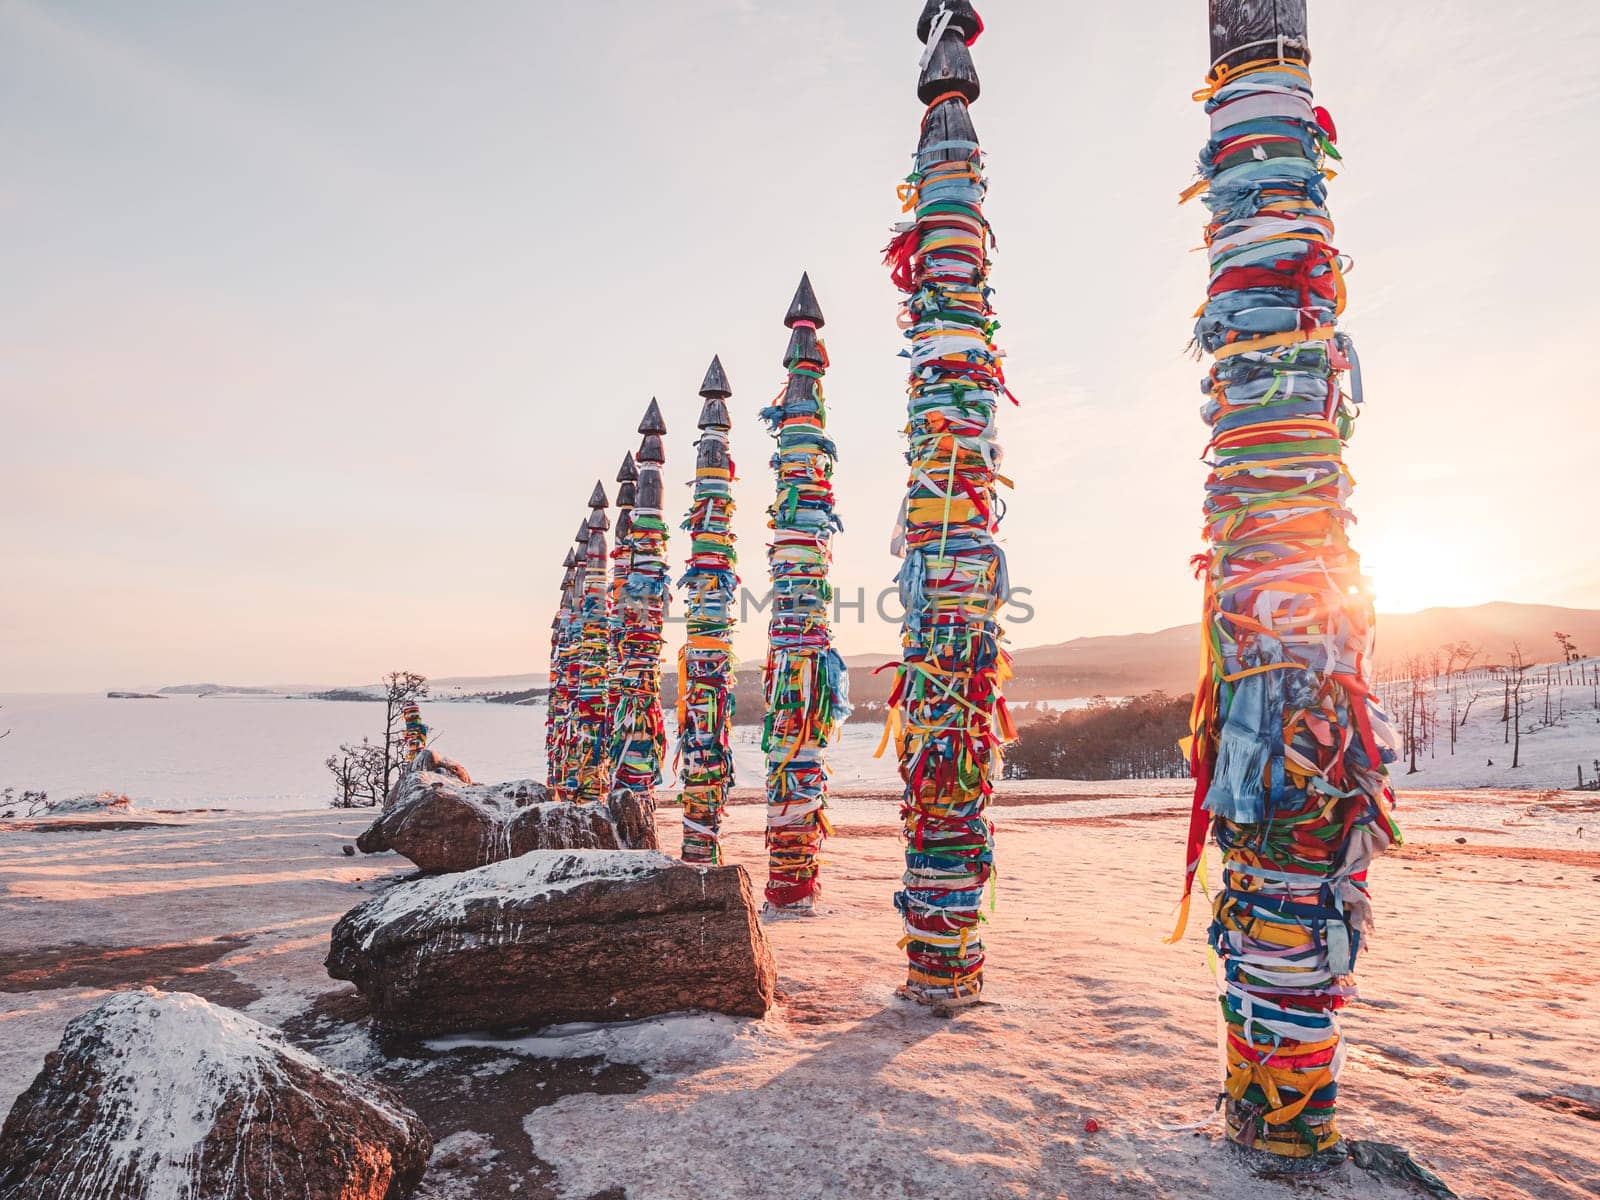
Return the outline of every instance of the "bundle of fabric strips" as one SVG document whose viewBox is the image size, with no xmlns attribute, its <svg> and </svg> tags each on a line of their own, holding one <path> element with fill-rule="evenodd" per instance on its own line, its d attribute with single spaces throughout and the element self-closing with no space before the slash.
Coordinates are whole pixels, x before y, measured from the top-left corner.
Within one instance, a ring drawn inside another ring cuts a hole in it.
<svg viewBox="0 0 1600 1200">
<path fill-rule="evenodd" d="M 1375 630 L 1370 597 L 1348 537 L 1352 480 L 1342 457 L 1363 394 L 1351 341 L 1336 328 L 1345 300 L 1343 261 L 1325 203 L 1336 132 L 1328 113 L 1315 106 L 1307 63 L 1280 58 L 1215 68 L 1201 93 L 1212 127 L 1191 196 L 1204 194 L 1211 282 L 1195 336 L 1215 361 L 1202 386 L 1210 435 L 1205 511 L 1206 552 L 1196 562 L 1205 582 L 1205 671 L 1196 696 L 1191 754 L 1197 786 L 1179 938 L 1209 825 L 1223 854 L 1223 886 L 1215 898 L 1209 939 L 1222 965 L 1228 1134 L 1240 1144 L 1296 1160 L 1338 1154 L 1337 1083 L 1343 1052 L 1336 1012 L 1354 995 L 1353 968 L 1371 919 L 1366 877 L 1371 860 L 1399 839 L 1385 764 L 1394 760 L 1398 742 L 1367 681 Z"/>
<path fill-rule="evenodd" d="M 677 703 L 678 757 L 683 809 L 682 858 L 689 863 L 722 864 L 720 829 L 729 787 L 736 781 L 730 738 L 734 708 L 733 677 L 736 661 L 731 647 L 739 580 L 732 520 L 735 508 L 731 490 L 736 471 L 727 446 L 732 419 L 726 401 L 732 394 L 719 358 L 714 358 L 699 393 L 703 397 L 693 498 L 683 526 L 691 538 L 688 568 L 679 585 L 686 590 L 687 638 L 679 654 Z"/>
<path fill-rule="evenodd" d="M 568 625 L 559 684 L 561 723 L 557 731 L 558 770 L 551 785 L 562 799 L 573 800 L 577 793 L 579 770 L 586 730 L 578 718 L 577 697 L 584 672 L 584 655 L 579 651 L 584 641 L 584 599 L 589 586 L 588 567 L 589 524 L 587 518 L 578 526 L 573 554 L 574 564 L 571 586 L 567 595 Z"/>
<path fill-rule="evenodd" d="M 553 622 L 545 733 L 547 786 L 558 795 L 564 785 L 563 774 L 565 764 L 564 743 L 568 727 L 569 690 L 568 677 L 570 654 L 576 640 L 578 624 L 577 582 L 579 578 L 578 558 L 570 548 L 565 560 L 560 603 Z"/>
<path fill-rule="evenodd" d="M 644 438 L 636 457 L 638 476 L 634 507 L 629 515 L 627 572 L 616 597 L 614 677 L 608 724 L 610 734 L 609 757 L 614 773 L 613 786 L 651 796 L 660 780 L 665 750 L 665 727 L 660 698 L 660 665 L 669 589 L 667 554 L 668 531 L 662 513 L 665 421 L 654 398 L 638 430 Z"/>
<path fill-rule="evenodd" d="M 633 558 L 632 513 L 636 503 L 638 468 L 631 450 L 625 456 L 616 478 L 618 485 L 616 500 L 618 515 L 613 532 L 608 602 L 610 606 L 609 651 L 611 662 L 615 665 L 620 663 L 625 611 L 624 596 Z M 607 713 L 615 713 L 622 695 L 619 674 L 614 671 L 610 678 L 607 706 Z"/>
<path fill-rule="evenodd" d="M 901 324 L 910 343 L 908 490 L 896 533 L 895 551 L 904 558 L 898 581 L 905 616 L 886 739 L 894 737 L 905 787 L 902 814 L 907 842 L 904 887 L 894 898 L 903 919 L 909 973 L 903 994 L 922 1002 L 946 1005 L 975 1001 L 983 982 L 982 901 L 994 869 L 994 836 L 986 811 L 1003 744 L 1015 737 L 1001 692 L 1011 668 L 997 616 L 1009 590 L 1004 553 L 997 543 L 1000 451 L 996 441 L 996 409 L 1005 387 L 988 284 L 990 232 L 981 208 L 986 189 L 981 153 L 967 108 L 979 91 L 968 48 L 983 28 L 971 5 L 929 3 L 917 32 L 928 44 L 918 96 L 928 104 L 914 170 L 900 190 L 904 207 L 916 220 L 899 227 L 885 260 L 905 297 Z"/>
<path fill-rule="evenodd" d="M 403 724 L 401 758 L 403 763 L 408 764 L 414 762 L 427 745 L 429 728 L 422 722 L 419 705 L 414 702 L 409 702 L 402 706 L 401 713 Z"/>
<path fill-rule="evenodd" d="M 768 511 L 773 537 L 768 554 L 773 596 L 764 676 L 766 711 L 762 743 L 767 765 L 767 847 L 770 867 L 765 899 L 772 912 L 810 911 L 819 889 L 819 850 L 829 829 L 825 815 L 827 787 L 826 747 L 849 712 L 848 678 L 843 659 L 833 647 L 830 616 L 833 594 L 829 578 L 832 536 L 843 528 L 835 513 L 832 478 L 837 448 L 826 435 L 826 412 L 821 383 L 828 361 L 818 330 L 825 324 L 808 277 L 804 276 L 784 322 L 792 332 L 783 363 L 790 374 L 784 390 L 760 415 L 778 441 L 771 463 L 777 480 L 775 502 Z"/>
<path fill-rule="evenodd" d="M 607 707 L 610 675 L 612 670 L 607 569 L 607 501 L 602 484 L 597 482 L 590 502 L 578 634 L 572 653 L 573 667 L 567 726 L 569 798 L 582 802 L 597 801 L 608 794 L 611 774 L 608 750 Z"/>
</svg>

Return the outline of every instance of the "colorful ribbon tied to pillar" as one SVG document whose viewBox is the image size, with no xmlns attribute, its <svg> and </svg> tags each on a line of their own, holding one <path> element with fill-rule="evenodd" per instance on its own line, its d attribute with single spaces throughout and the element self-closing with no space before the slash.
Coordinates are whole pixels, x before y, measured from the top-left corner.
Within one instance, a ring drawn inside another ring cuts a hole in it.
<svg viewBox="0 0 1600 1200">
<path fill-rule="evenodd" d="M 1190 752 L 1196 783 L 1182 912 L 1173 940 L 1181 936 L 1209 825 L 1223 856 L 1223 884 L 1214 899 L 1210 941 L 1221 964 L 1221 1004 L 1225 1023 L 1227 1127 L 1234 1142 L 1289 1159 L 1313 1159 L 1341 1153 L 1336 1118 L 1337 1084 L 1343 1053 L 1337 1014 L 1355 994 L 1353 967 L 1372 918 L 1366 879 L 1372 859 L 1399 840 L 1386 764 L 1395 760 L 1398 741 L 1368 682 L 1375 625 L 1371 596 L 1348 538 L 1353 482 L 1342 455 L 1363 398 L 1359 367 L 1350 339 L 1336 328 L 1345 304 L 1345 270 L 1326 203 L 1330 160 L 1339 160 L 1334 122 L 1315 102 L 1306 62 L 1280 58 L 1215 68 L 1199 94 L 1212 123 L 1197 182 L 1183 198 L 1201 195 L 1212 216 L 1205 230 L 1211 281 L 1196 329 L 1197 347 L 1213 357 L 1202 412 L 1211 432 L 1204 513 L 1208 550 L 1195 561 L 1204 582 L 1204 669 L 1196 696 Z"/>
<path fill-rule="evenodd" d="M 403 722 L 402 741 L 402 762 L 408 764 L 413 763 L 426 747 L 429 729 L 422 721 L 419 704 L 413 702 L 409 702 L 402 706 L 401 714 Z"/>
<path fill-rule="evenodd" d="M 652 797 L 661 780 L 666 738 L 660 694 L 661 656 L 669 596 L 667 552 L 668 534 L 662 511 L 665 424 L 658 403 L 653 398 L 638 431 L 644 436 L 636 458 L 638 474 L 634 508 L 629 515 L 629 543 L 631 551 L 626 576 L 616 600 L 621 609 L 617 626 L 614 694 L 609 721 L 611 734 L 610 757 L 614 772 L 613 786 Z"/>
<path fill-rule="evenodd" d="M 613 531 L 608 599 L 610 607 L 609 630 L 609 653 L 613 665 L 621 665 L 621 649 L 626 621 L 624 596 L 633 561 L 633 539 L 632 516 L 636 503 L 638 468 L 631 450 L 625 456 L 616 478 L 618 485 L 616 500 L 618 515 Z M 617 711 L 623 693 L 620 671 L 613 671 L 609 681 L 607 711 L 612 716 L 612 737 L 617 733 L 614 715 Z"/>
<path fill-rule="evenodd" d="M 771 464 L 776 477 L 776 499 L 768 511 L 772 538 L 768 555 L 772 590 L 768 650 L 764 673 L 766 709 L 762 744 L 767 766 L 767 847 L 769 862 L 766 902 L 771 912 L 811 912 L 819 890 L 820 848 L 828 832 L 826 747 L 849 714 L 848 677 L 843 659 L 832 645 L 830 570 L 833 534 L 843 529 L 834 509 L 833 474 L 837 450 L 826 434 L 826 412 L 822 381 L 829 360 L 818 332 L 825 324 L 809 279 L 804 275 L 784 322 L 792 332 L 783 362 L 789 374 L 785 388 L 761 416 L 778 442 Z"/>
<path fill-rule="evenodd" d="M 578 639 L 574 649 L 574 684 L 570 703 L 567 737 L 571 740 L 570 798 L 584 803 L 599 800 L 608 795 L 611 776 L 608 748 L 607 707 L 610 675 L 612 670 L 609 607 L 606 498 L 602 484 L 597 482 L 590 503 Z"/>
<path fill-rule="evenodd" d="M 984 893 L 994 876 L 994 836 L 986 811 L 1004 744 L 1016 736 L 1001 693 L 1011 668 L 997 612 L 1010 593 L 1005 556 L 995 537 L 1003 511 L 997 496 L 1002 455 L 996 440 L 997 405 L 1006 390 L 988 281 L 992 237 L 981 207 L 986 193 L 982 154 L 967 108 L 980 91 L 968 48 L 983 28 L 971 5 L 929 3 L 917 30 L 928 45 L 918 92 L 927 107 L 913 171 L 899 190 L 904 209 L 916 218 L 898 227 L 885 259 L 903 299 L 901 324 L 909 344 L 907 487 L 893 546 L 903 561 L 897 581 L 903 610 L 902 656 L 892 688 L 886 742 L 894 738 L 904 785 L 902 813 L 906 842 L 904 888 L 893 898 L 903 922 L 908 969 L 903 995 L 930 1005 L 974 1002 L 982 989 L 985 951 L 980 931 Z"/>
<path fill-rule="evenodd" d="M 730 413 L 727 400 L 732 394 L 719 358 L 714 358 L 699 394 L 705 399 L 700 417 L 693 499 L 683 527 L 692 538 L 687 569 L 679 584 L 686 594 L 686 641 L 679 654 L 677 698 L 678 764 L 683 806 L 682 858 L 691 863 L 722 865 L 721 824 L 729 788 L 736 782 L 730 737 L 734 708 L 733 684 L 736 661 L 731 647 L 738 585 L 736 539 L 733 531 L 735 466 L 729 452 Z"/>
<path fill-rule="evenodd" d="M 584 640 L 584 599 L 588 586 L 588 547 L 590 532 L 587 518 L 579 526 L 575 536 L 573 577 L 568 595 L 569 617 L 569 633 L 563 658 L 561 689 L 561 720 L 557 740 L 559 758 L 558 793 L 562 799 L 572 800 L 577 792 L 584 728 L 577 715 L 577 697 L 583 670 L 583 657 L 579 650 Z"/>
</svg>

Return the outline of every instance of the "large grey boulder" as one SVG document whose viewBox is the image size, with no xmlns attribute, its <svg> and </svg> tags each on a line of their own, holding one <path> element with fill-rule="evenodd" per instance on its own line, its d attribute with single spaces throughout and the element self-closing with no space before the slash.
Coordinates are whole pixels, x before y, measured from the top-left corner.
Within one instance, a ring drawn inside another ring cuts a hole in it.
<svg viewBox="0 0 1600 1200">
<path fill-rule="evenodd" d="M 545 786 L 529 779 L 489 785 L 464 783 L 461 773 L 436 769 L 431 760 L 422 760 L 399 780 L 382 815 L 357 839 L 357 847 L 367 854 L 392 850 L 405 856 L 427 874 L 459 872 L 544 849 L 654 849 L 658 847 L 653 803 L 628 791 L 615 792 L 606 803 L 575 804 L 554 799 Z"/>
<path fill-rule="evenodd" d="M 404 883 L 352 910 L 335 925 L 327 966 L 332 977 L 352 981 L 371 1003 L 375 1023 L 388 1031 L 418 1035 L 542 1026 L 580 1021 L 618 1021 L 689 1009 L 760 1017 L 774 1001 L 775 965 L 757 914 L 752 885 L 744 867 L 695 868 L 654 851 L 538 851 L 463 873 Z"/>
<path fill-rule="evenodd" d="M 120 993 L 71 1022 L 31 1087 L 19 1097 L 0 1131 L 0 1200 L 261 1200 L 267 1196 L 307 1200 L 398 1200 L 411 1195 L 423 1176 L 433 1146 L 426 1127 L 386 1089 L 336 1070 L 288 1044 L 272 1029 L 192 995 L 142 990 Z"/>
</svg>

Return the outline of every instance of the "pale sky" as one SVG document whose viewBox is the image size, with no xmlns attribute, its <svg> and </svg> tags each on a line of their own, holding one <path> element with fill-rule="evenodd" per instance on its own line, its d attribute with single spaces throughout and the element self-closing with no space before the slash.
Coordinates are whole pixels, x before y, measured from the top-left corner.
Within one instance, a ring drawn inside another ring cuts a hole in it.
<svg viewBox="0 0 1600 1200">
<path fill-rule="evenodd" d="M 0 610 L 0 691 L 220 681 L 359 681 L 400 666 L 440 675 L 542 671 L 562 557 L 595 477 L 611 479 L 652 394 L 669 416 L 668 506 L 687 504 L 699 378 L 715 351 L 733 380 L 744 580 L 763 584 L 769 440 L 754 416 L 782 385 L 783 313 L 802 268 L 810 271 L 828 320 L 830 420 L 841 451 L 835 583 L 876 593 L 894 574 L 887 543 L 902 484 L 903 373 L 894 291 L 879 260 L 918 130 L 916 0 L 236 3 L 0 0 L 0 417 L 0 499 L 7 560 Z M 1366 368 L 1367 409 L 1351 450 L 1362 548 L 1387 608 L 1509 600 L 1600 606 L 1600 397 L 1588 355 L 1600 339 L 1593 141 L 1600 126 L 1600 6 L 1589 0 L 1312 0 L 1317 94 L 1338 120 L 1347 171 L 1331 188 L 1339 246 L 1355 259 L 1347 321 Z M 1018 646 L 1192 621 L 1201 601 L 1186 560 L 1200 548 L 1200 366 L 1183 354 L 1205 282 L 1200 206 L 1176 206 L 1207 129 L 1191 94 L 1208 64 L 1204 0 L 989 0 L 975 57 L 986 89 L 973 114 L 989 158 L 1000 340 L 1020 407 L 1003 413 L 1013 582 L 1033 589 L 1036 619 L 1011 633 Z M 894 628 L 847 619 L 838 632 L 847 653 L 891 649 Z M 759 656 L 759 626 L 739 646 Z"/>
</svg>

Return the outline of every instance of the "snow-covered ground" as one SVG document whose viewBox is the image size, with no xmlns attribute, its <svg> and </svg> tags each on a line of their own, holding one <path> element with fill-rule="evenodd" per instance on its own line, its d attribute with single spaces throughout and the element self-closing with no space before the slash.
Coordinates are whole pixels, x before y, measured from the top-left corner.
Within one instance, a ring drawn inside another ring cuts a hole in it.
<svg viewBox="0 0 1600 1200">
<path fill-rule="evenodd" d="M 1397 786 L 1427 788 L 1570 788 L 1577 784 L 1580 767 L 1586 784 L 1595 780 L 1600 756 L 1600 686 L 1594 682 L 1597 663 L 1590 659 L 1570 667 L 1540 664 L 1527 670 L 1523 685 L 1520 752 L 1513 744 L 1515 735 L 1502 716 L 1506 711 L 1502 680 L 1478 670 L 1456 679 L 1428 683 L 1429 702 L 1439 721 L 1438 733 L 1417 757 L 1417 773 L 1410 773 L 1410 755 L 1390 767 Z M 1407 682 L 1384 685 L 1379 689 L 1397 722 L 1403 726 Z M 1449 733 L 1453 685 L 1457 732 L 1453 754 Z M 1546 724 L 1547 690 L 1550 721 Z M 1553 681 L 1546 689 L 1547 671 Z"/>
<path fill-rule="evenodd" d="M 384 892 L 408 863 L 343 856 L 364 818 L 335 812 L 184 814 L 176 825 L 108 833 L 0 831 L 0 1109 L 24 1087 L 69 1020 L 108 992 L 142 982 L 199 992 L 291 1029 L 336 1065 L 399 1082 L 413 1104 L 437 1103 L 434 1133 L 449 1144 L 426 1194 L 435 1198 L 588 1197 L 616 1188 L 635 1198 L 1028 1196 L 1286 1199 L 1298 1190 L 1250 1177 L 1224 1153 L 1214 1112 L 1216 1007 L 1199 930 L 1177 948 L 1162 945 L 1178 890 L 1187 788 L 1182 782 L 1009 787 L 997 807 L 1001 882 L 986 932 L 992 958 L 985 1004 L 942 1021 L 893 998 L 903 965 L 890 898 L 901 866 L 893 797 L 859 792 L 838 802 L 821 918 L 770 925 L 782 1001 L 762 1022 L 695 1015 L 505 1039 L 453 1039 L 387 1062 L 322 964 L 332 923 L 353 905 Z M 1351 1052 L 1340 1091 L 1347 1134 L 1400 1143 L 1441 1172 L 1462 1197 L 1575 1198 L 1600 1192 L 1600 1090 L 1593 1078 L 1600 980 L 1600 795 L 1477 791 L 1467 794 L 1405 793 L 1401 813 L 1410 841 L 1372 871 L 1379 932 L 1360 963 L 1364 998 L 1346 1017 Z M 761 872 L 760 806 L 730 808 L 730 858 Z M 1393 1200 L 1409 1194 L 1357 1172 L 1313 1187 L 1319 1196 Z M 664 811 L 665 847 L 676 849 L 675 813 Z"/>
</svg>

